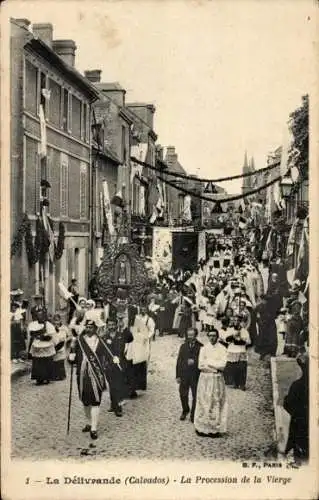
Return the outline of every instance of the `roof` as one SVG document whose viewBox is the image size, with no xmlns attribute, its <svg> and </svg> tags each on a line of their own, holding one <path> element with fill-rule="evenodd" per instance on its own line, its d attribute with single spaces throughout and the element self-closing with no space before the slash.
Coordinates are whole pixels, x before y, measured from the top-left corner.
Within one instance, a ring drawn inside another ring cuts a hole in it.
<svg viewBox="0 0 319 500">
<path fill-rule="evenodd" d="M 155 142 L 157 139 L 157 135 L 154 130 L 150 128 L 146 121 L 145 121 L 132 110 L 129 106 L 131 106 L 130 104 L 126 104 L 125 107 L 125 111 L 127 116 L 131 119 L 134 124 L 134 122 L 138 122 L 143 125 L 148 129 L 148 133 Z M 141 106 L 146 106 L 142 104 L 141 104 Z"/>
<path fill-rule="evenodd" d="M 155 113 L 155 108 L 154 104 L 150 103 L 136 102 L 132 102 L 125 105 L 128 107 L 144 107 L 153 108 Z"/>
<path fill-rule="evenodd" d="M 119 91 L 126 92 L 126 90 L 117 82 L 96 82 L 98 83 L 94 83 L 94 84 L 99 90 L 112 91 Z"/>
<path fill-rule="evenodd" d="M 121 163 L 121 160 L 114 154 L 108 146 L 104 145 L 101 149 L 96 142 L 97 141 L 92 141 L 92 145 L 95 150 L 101 155 L 103 155 L 118 165 L 122 164 Z"/>
<path fill-rule="evenodd" d="M 77 70 L 73 67 L 69 65 L 50 47 L 44 42 L 39 38 L 34 36 L 30 41 L 26 43 L 25 47 L 29 47 L 48 61 L 61 71 L 65 77 L 71 81 L 79 88 L 89 97 L 91 101 L 97 100 L 99 96 L 98 90 Z"/>
</svg>

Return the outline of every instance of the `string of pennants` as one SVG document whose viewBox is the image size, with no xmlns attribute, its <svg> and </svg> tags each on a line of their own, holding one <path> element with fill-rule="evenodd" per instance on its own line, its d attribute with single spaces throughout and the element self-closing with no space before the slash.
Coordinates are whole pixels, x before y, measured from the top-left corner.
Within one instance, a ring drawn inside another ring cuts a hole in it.
<svg viewBox="0 0 319 500">
<path fill-rule="evenodd" d="M 183 193 L 205 201 L 222 203 L 229 202 L 249 197 L 269 187 L 277 182 L 282 180 L 282 175 L 278 176 L 270 181 L 248 192 L 237 195 L 231 196 L 231 195 L 215 200 L 209 197 L 176 184 L 170 180 L 166 179 L 161 175 L 157 175 L 158 179 L 179 191 Z M 133 157 L 131 157 L 131 161 L 141 164 L 147 168 L 149 167 L 153 169 L 156 168 L 146 163 L 140 161 Z M 216 189 L 213 184 L 213 181 L 209 181 L 211 186 L 207 189 Z M 207 190 L 203 192 L 208 194 L 213 192 L 208 190 Z M 163 174 L 167 173 L 159 169 L 158 170 Z M 190 180 L 194 181 L 194 178 L 189 177 Z M 254 173 L 256 174 L 258 171 Z M 200 179 L 196 179 L 196 181 Z"/>
<path fill-rule="evenodd" d="M 211 185 L 215 183 L 234 180 L 236 179 L 245 178 L 251 176 L 257 176 L 273 169 L 278 165 L 273 164 L 258 170 L 250 172 L 239 174 L 233 176 L 223 177 L 216 179 L 211 179 L 195 177 L 190 175 L 177 172 L 170 172 L 166 171 L 162 168 L 154 166 L 140 160 L 133 156 L 132 155 L 131 161 L 140 165 L 144 166 L 161 174 L 169 175 L 178 178 L 182 178 L 187 180 L 194 181 L 194 179 L 198 182 L 202 182 Z"/>
</svg>

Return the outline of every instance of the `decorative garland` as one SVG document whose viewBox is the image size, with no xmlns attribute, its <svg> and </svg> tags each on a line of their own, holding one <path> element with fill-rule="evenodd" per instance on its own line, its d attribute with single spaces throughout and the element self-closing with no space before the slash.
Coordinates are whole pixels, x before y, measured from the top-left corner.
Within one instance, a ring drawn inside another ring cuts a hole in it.
<svg viewBox="0 0 319 500">
<path fill-rule="evenodd" d="M 13 239 L 11 246 L 11 258 L 16 255 L 21 257 L 23 240 L 25 241 L 26 251 L 28 263 L 30 267 L 39 261 L 42 265 L 45 261 L 45 256 L 48 251 L 50 242 L 42 220 L 40 216 L 37 216 L 34 242 L 33 242 L 31 222 L 30 221 L 27 214 L 25 212 L 21 223 Z M 57 244 L 55 244 L 55 259 L 58 260 L 62 257 L 64 249 L 65 233 L 65 229 L 64 225 L 61 221 L 59 224 L 59 232 Z M 53 232 L 54 230 L 52 220 L 48 218 Z"/>
<path fill-rule="evenodd" d="M 273 169 L 279 165 L 270 165 L 259 170 L 242 174 L 214 179 L 210 179 L 194 177 L 190 176 L 191 175 L 175 172 L 170 172 L 158 167 L 149 164 L 141 161 L 134 157 L 129 158 L 134 162 L 140 165 L 163 174 L 163 173 L 169 175 L 179 178 L 187 179 L 187 180 L 200 182 L 207 183 L 216 183 L 226 181 L 230 181 L 235 179 L 244 178 L 251 176 L 256 175 L 267 172 Z"/>
<path fill-rule="evenodd" d="M 59 224 L 59 230 L 58 239 L 57 243 L 55 247 L 55 259 L 57 260 L 61 259 L 64 250 L 65 232 L 65 228 L 63 223 L 61 221 Z"/>
<path fill-rule="evenodd" d="M 219 198 L 214 200 L 214 199 L 202 195 L 184 188 L 173 183 L 165 179 L 158 175 L 158 179 L 161 180 L 172 187 L 184 193 L 192 196 L 206 201 L 213 202 L 223 203 L 237 200 L 245 198 L 257 193 L 267 188 L 282 179 L 282 175 L 277 177 L 271 181 L 249 192 L 238 195 L 226 197 L 221 199 Z"/>
</svg>

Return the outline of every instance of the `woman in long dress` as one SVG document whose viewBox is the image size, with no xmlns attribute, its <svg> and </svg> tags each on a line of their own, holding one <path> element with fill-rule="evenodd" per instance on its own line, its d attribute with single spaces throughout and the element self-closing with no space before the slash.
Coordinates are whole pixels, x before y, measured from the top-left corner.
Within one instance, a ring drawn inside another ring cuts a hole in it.
<svg viewBox="0 0 319 500">
<path fill-rule="evenodd" d="M 33 339 L 30 351 L 32 358 L 31 380 L 36 380 L 36 385 L 48 384 L 52 380 L 53 368 L 53 359 L 56 351 L 55 350 L 52 334 L 49 332 L 45 322 L 41 323 L 40 320 L 33 328 L 31 332 Z"/>
<path fill-rule="evenodd" d="M 217 329 L 212 329 L 207 334 L 209 341 L 200 351 L 198 368 L 199 366 L 200 374 L 197 392 L 196 406 L 194 422 L 196 433 L 201 436 L 214 437 L 220 437 L 226 432 L 227 416 L 227 404 L 225 383 L 223 373 L 227 360 L 227 349 L 218 340 L 219 335 Z"/>
</svg>

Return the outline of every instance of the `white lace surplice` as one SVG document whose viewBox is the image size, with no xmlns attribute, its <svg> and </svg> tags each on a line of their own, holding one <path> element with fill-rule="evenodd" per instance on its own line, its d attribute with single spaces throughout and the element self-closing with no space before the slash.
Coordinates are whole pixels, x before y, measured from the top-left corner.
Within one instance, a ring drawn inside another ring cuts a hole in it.
<svg viewBox="0 0 319 500">
<path fill-rule="evenodd" d="M 227 358 L 227 349 L 219 343 L 213 345 L 209 344 L 205 345 L 200 351 L 199 360 L 199 368 L 201 371 L 197 391 L 196 406 L 194 422 L 195 428 L 198 431 L 205 434 L 221 432 L 222 433 L 226 432 L 227 416 L 227 405 L 225 384 L 223 374 L 216 371 L 225 369 Z"/>
</svg>

